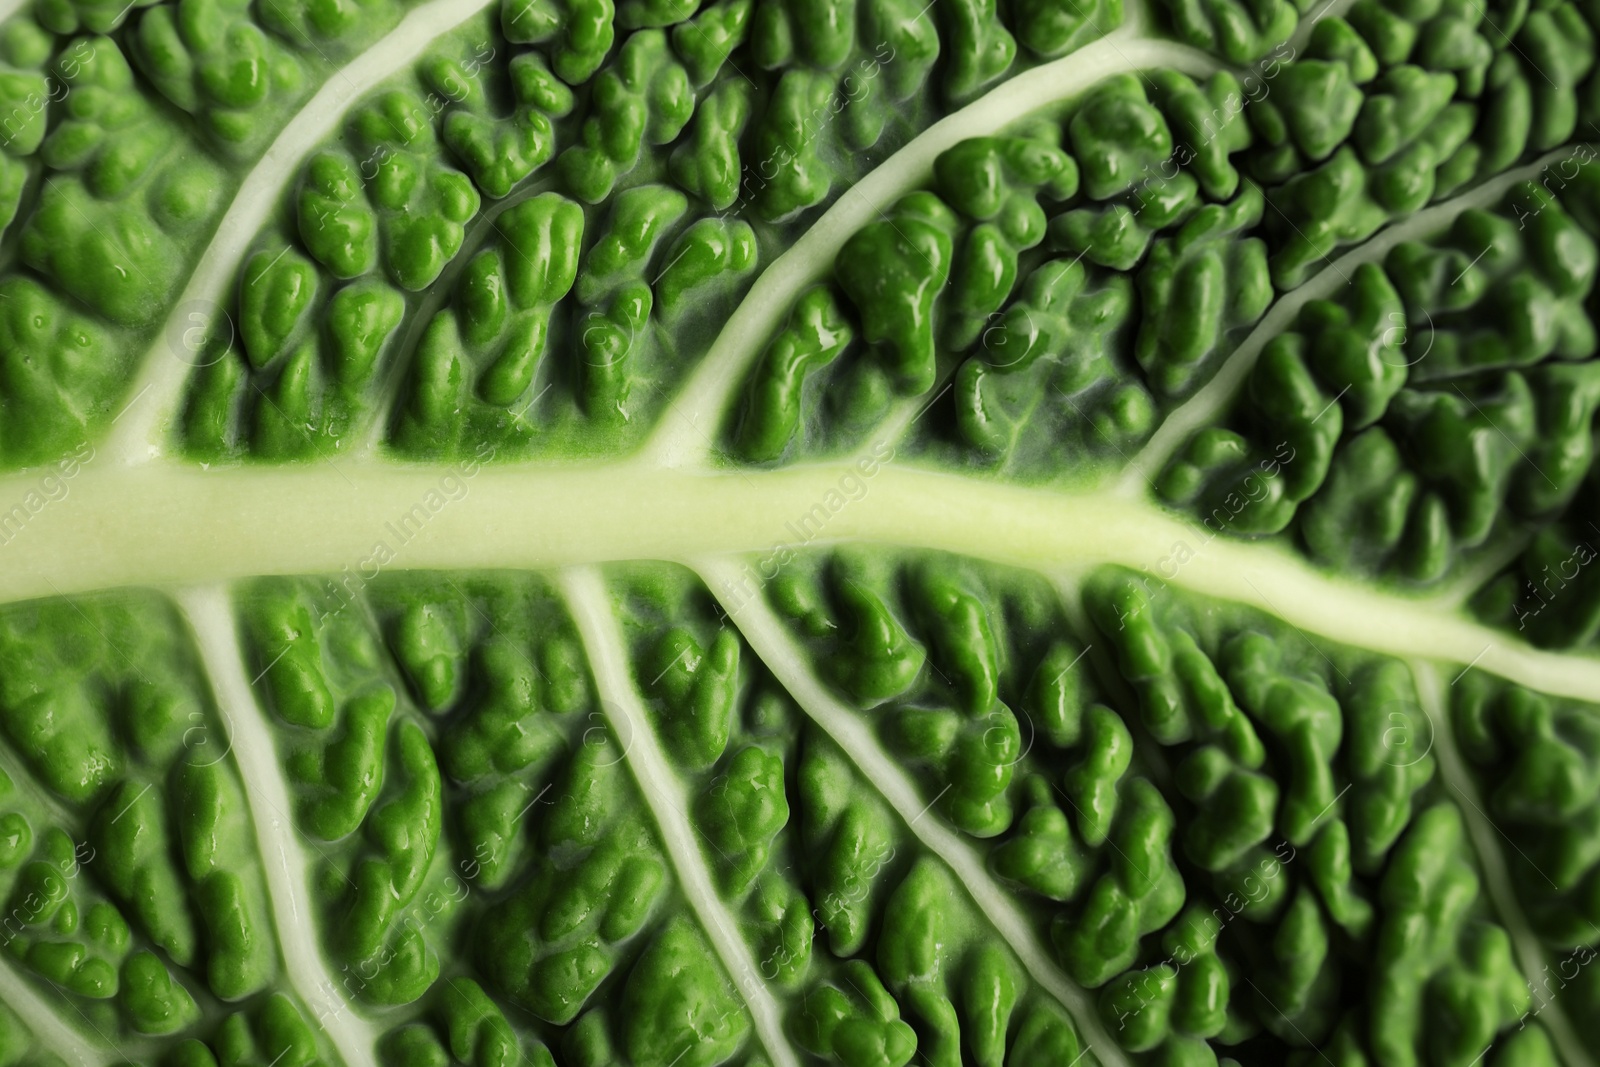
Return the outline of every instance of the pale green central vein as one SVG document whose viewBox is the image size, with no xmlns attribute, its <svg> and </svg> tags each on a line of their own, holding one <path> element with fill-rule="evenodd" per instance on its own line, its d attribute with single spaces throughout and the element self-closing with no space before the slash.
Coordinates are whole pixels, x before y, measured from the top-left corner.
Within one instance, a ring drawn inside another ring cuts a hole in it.
<svg viewBox="0 0 1600 1067">
<path fill-rule="evenodd" d="M 882 748 L 862 718 L 838 701 L 813 674 L 805 655 L 770 608 L 759 598 L 743 600 L 719 591 L 724 607 L 759 659 L 812 720 L 828 733 L 859 769 L 864 779 L 890 803 L 914 836 L 953 871 L 977 907 L 1019 959 L 1035 982 L 1069 1010 L 1080 1034 L 1105 1067 L 1127 1067 L 1125 1056 L 1104 1030 L 1090 995 L 1063 974 L 1015 902 L 988 874 L 984 861 L 972 846 L 950 831 L 935 817 L 925 817 L 927 805 L 906 773 Z M 701 562 L 697 568 L 712 590 L 736 588 L 740 573 L 738 565 L 725 562 Z"/>
<path fill-rule="evenodd" d="M 778 1067 L 798 1067 L 798 1060 L 783 1035 L 781 1011 L 773 994 L 757 976 L 756 964 L 732 914 L 717 893 L 687 815 L 688 803 L 683 785 L 663 753 L 631 679 L 626 648 L 601 576 L 590 568 L 564 572 L 559 581 L 585 647 L 607 719 L 623 745 L 624 757 L 661 832 L 663 844 L 695 915 L 752 1016 L 759 1041 Z"/>
<path fill-rule="evenodd" d="M 178 586 L 259 576 L 349 572 L 352 588 L 390 569 L 533 569 L 631 559 L 687 559 L 752 552 L 746 579 L 757 583 L 775 548 L 850 542 L 942 550 L 1051 573 L 1111 562 L 1145 570 L 1183 589 L 1253 605 L 1313 635 L 1386 654 L 1467 663 L 1550 694 L 1600 702 L 1600 659 L 1537 650 L 1446 607 L 1365 586 L 1316 570 L 1284 548 L 1220 537 L 1147 503 L 1102 492 L 1075 494 L 1033 489 L 896 463 L 863 478 L 854 466 L 828 464 L 768 472 L 698 474 L 627 464 L 447 469 L 366 462 L 205 471 L 160 463 L 125 469 L 87 467 L 71 484 L 69 495 L 17 520 L 4 508 L 35 486 L 27 474 L 0 481 L 0 602 L 134 585 Z"/>
</svg>

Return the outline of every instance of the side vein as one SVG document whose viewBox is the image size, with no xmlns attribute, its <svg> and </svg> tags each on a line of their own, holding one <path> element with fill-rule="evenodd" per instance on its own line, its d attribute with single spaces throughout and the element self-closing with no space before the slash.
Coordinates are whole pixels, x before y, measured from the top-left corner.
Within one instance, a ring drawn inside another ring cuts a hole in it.
<svg viewBox="0 0 1600 1067">
<path fill-rule="evenodd" d="M 1105 1067 L 1129 1067 L 1127 1059 L 1105 1031 L 1089 994 L 1069 979 L 1040 944 L 1023 913 L 988 874 L 977 852 L 936 820 L 918 818 L 925 805 L 904 769 L 886 754 L 861 718 L 837 700 L 811 673 L 799 648 L 761 597 L 735 605 L 724 601 L 724 606 L 755 653 L 811 719 L 825 730 L 901 817 L 913 834 L 951 869 L 981 911 L 1025 967 L 1035 982 L 1068 1009 L 1081 1036 Z M 694 567 L 711 590 L 724 589 L 741 575 L 738 568 L 725 562 L 701 560 Z"/>
<path fill-rule="evenodd" d="M 1115 487 L 1124 495 L 1136 495 L 1146 488 L 1190 434 L 1216 421 L 1240 390 L 1266 344 L 1292 326 L 1302 307 L 1314 300 L 1331 298 L 1361 264 L 1380 262 L 1399 243 L 1426 238 L 1444 231 L 1458 216 L 1471 209 L 1491 207 L 1517 183 L 1537 177 L 1548 164 L 1571 155 L 1575 145 L 1568 144 L 1522 167 L 1502 173 L 1461 195 L 1433 205 L 1386 226 L 1374 236 L 1331 261 L 1305 283 L 1281 296 L 1238 346 L 1225 359 L 1209 382 L 1169 414 L 1154 434 L 1124 470 Z"/>
<path fill-rule="evenodd" d="M 778 1067 L 798 1067 L 799 1061 L 783 1035 L 781 1009 L 769 989 L 760 981 L 749 947 L 738 932 L 737 923 L 716 891 L 686 813 L 688 806 L 682 783 L 670 766 L 649 723 L 627 665 L 625 646 L 600 574 L 590 567 L 565 571 L 558 580 L 582 640 L 608 721 L 617 735 L 627 739 L 624 757 L 664 838 L 663 842 L 692 909 L 751 1013 L 760 1042 Z"/>
<path fill-rule="evenodd" d="M 0 1004 L 17 1015 L 38 1042 L 73 1067 L 100 1067 L 122 1058 L 120 1053 L 96 1048 L 59 1016 L 58 1007 L 47 1002 L 26 978 L 17 972 L 8 958 L 0 957 Z"/>
<path fill-rule="evenodd" d="M 192 326 L 210 329 L 209 323 L 221 315 L 236 270 L 253 240 L 277 207 L 283 186 L 308 152 L 334 132 L 350 108 L 369 91 L 418 57 L 439 38 L 487 7 L 492 0 L 431 0 L 410 12 L 394 29 L 330 77 L 282 130 L 246 176 L 149 351 L 142 360 L 130 393 L 134 398 L 118 418 L 107 444 L 109 453 L 125 464 L 144 462 L 160 452 L 158 439 L 177 407 L 192 364 L 180 356 L 174 340 Z"/>
<path fill-rule="evenodd" d="M 643 453 L 662 465 L 675 467 L 702 460 L 733 393 L 742 386 L 744 375 L 804 289 L 825 277 L 847 239 L 905 194 L 928 183 L 937 155 L 966 138 L 995 133 L 1022 117 L 1084 91 L 1110 75 L 1147 68 L 1164 68 L 1204 77 L 1221 68 L 1215 59 L 1185 45 L 1135 37 L 1136 27 L 1126 26 L 1064 57 L 1024 72 L 924 130 L 839 198 L 806 233 L 761 273 L 674 401 L 679 418 L 664 421 L 646 445 Z"/>
</svg>

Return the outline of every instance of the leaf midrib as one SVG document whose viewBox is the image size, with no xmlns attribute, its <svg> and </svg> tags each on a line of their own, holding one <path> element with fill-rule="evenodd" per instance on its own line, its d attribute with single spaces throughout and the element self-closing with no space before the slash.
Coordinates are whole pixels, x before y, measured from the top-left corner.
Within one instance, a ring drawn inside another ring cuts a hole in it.
<svg viewBox="0 0 1600 1067">
<path fill-rule="evenodd" d="M 428 467 L 366 462 L 207 471 L 163 462 L 128 468 L 90 466 L 0 547 L 0 603 L 128 586 L 178 587 L 260 576 L 348 572 L 357 586 L 387 570 L 536 569 L 634 559 L 680 560 L 751 553 L 754 575 L 776 548 L 858 543 L 941 550 L 1052 574 L 1099 564 L 1122 564 L 1194 592 L 1249 604 L 1316 635 L 1382 653 L 1469 664 L 1550 694 L 1600 702 L 1600 660 L 1587 654 L 1541 651 L 1473 621 L 1452 606 L 1367 586 L 1319 571 L 1281 544 L 1244 542 L 1211 532 L 1150 503 L 1103 491 L 1068 492 L 1019 486 L 895 461 L 864 478 L 855 464 L 828 463 L 761 472 L 670 472 L 635 461 L 598 464 Z M 0 478 L 0 511 L 37 486 L 38 474 Z M 373 551 L 381 541 L 394 557 L 382 566 Z M 845 495 L 861 484 L 859 500 Z"/>
<path fill-rule="evenodd" d="M 422 498 L 449 469 L 364 460 L 356 465 L 203 472 L 168 461 L 89 469 L 0 551 L 0 602 L 126 585 L 176 586 L 272 573 L 335 571 L 371 551 L 361 533 Z M 692 558 L 770 549 L 762 533 L 807 513 L 850 467 L 825 463 L 778 472 L 725 474 L 673 471 L 626 461 L 596 465 L 494 468 L 472 477 L 467 496 L 437 513 L 393 567 L 540 567 L 631 558 Z M 795 247 L 765 270 L 738 315 L 691 382 L 686 426 L 659 428 L 652 453 L 670 466 L 700 455 L 701 415 L 717 419 L 797 292 L 824 274 L 848 234 L 900 195 L 927 182 L 935 156 L 955 141 L 996 128 L 1082 91 L 1112 73 L 1157 65 L 1207 74 L 1221 65 L 1184 46 L 1144 37 L 1134 4 L 1123 27 L 1104 39 L 1009 81 L 930 128 L 851 191 Z M 874 476 L 867 497 L 829 515 L 827 544 L 852 541 L 953 551 L 1048 572 L 1105 562 L 1149 567 L 1170 552 L 1162 537 L 1206 539 L 1209 535 L 1144 502 L 1102 493 L 1056 493 L 899 465 Z M 1600 701 L 1600 663 L 1587 656 L 1543 653 L 1465 620 L 1454 610 L 1323 576 L 1274 546 L 1224 542 L 1184 566 L 1172 584 L 1253 604 L 1317 634 L 1376 651 L 1466 662 L 1547 692 Z M 178 404 L 186 369 L 162 349 L 187 300 L 220 301 L 267 215 L 251 199 L 270 205 L 293 170 L 363 94 L 423 52 L 427 43 L 488 6 L 485 0 L 432 0 L 326 82 L 251 170 L 144 364 L 126 417 L 106 451 L 135 464 L 158 451 L 151 443 Z M 1536 174 L 1542 159 L 1385 229 L 1338 263 L 1374 261 L 1392 244 Z M 0 959 L 0 1000 L 33 1008 L 23 1015 L 44 1043 L 82 1064 L 100 1062 L 71 1028 Z M 1336 288 L 1328 270 L 1279 302 L 1285 313 Z M 38 486 L 39 473 L 0 476 L 0 509 Z M 191 618 L 215 623 L 221 590 L 185 600 Z M 1090 76 L 1077 71 L 1105 51 L 1120 57 Z M 1346 5 L 1336 0 L 1303 22 L 1296 42 L 1313 22 Z M 1228 359 L 1235 388 L 1253 358 Z M 370 1049 L 352 1059 L 346 1041 L 335 1040 L 348 1063 L 370 1063 Z M 1177 445 L 1185 420 L 1179 418 L 1162 440 Z M 359 70 L 362 86 L 334 84 Z M 18 5 L 0 0 L 0 21 Z M 1221 380 L 1209 395 L 1233 394 Z M 1318 606 L 1337 608 L 1321 623 Z"/>
</svg>

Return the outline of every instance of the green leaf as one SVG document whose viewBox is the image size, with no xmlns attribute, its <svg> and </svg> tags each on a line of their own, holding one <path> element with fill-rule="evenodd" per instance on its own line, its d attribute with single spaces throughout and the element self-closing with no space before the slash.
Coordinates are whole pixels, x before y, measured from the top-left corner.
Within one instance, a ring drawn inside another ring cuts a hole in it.
<svg viewBox="0 0 1600 1067">
<path fill-rule="evenodd" d="M 1474 10 L 1423 0 L 1339 4 L 907 0 L 270 0 L 36 0 L 0 6 L 0 1067 L 803 1067 L 1594 1065 L 1600 1031 L 1600 486 L 1595 304 L 1600 202 L 1593 6 L 1555 0 Z"/>
</svg>

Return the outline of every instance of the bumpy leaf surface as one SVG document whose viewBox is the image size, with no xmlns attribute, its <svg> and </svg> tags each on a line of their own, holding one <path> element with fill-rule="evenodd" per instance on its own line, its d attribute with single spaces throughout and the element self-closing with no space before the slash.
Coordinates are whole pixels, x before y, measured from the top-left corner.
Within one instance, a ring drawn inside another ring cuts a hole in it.
<svg viewBox="0 0 1600 1067">
<path fill-rule="evenodd" d="M 1600 372 L 1595 321 L 1600 207 L 1600 5 L 1579 0 L 377 0 L 0 0 L 0 1067 L 801 1067 L 1218 1067 L 1592 1067 L 1600 1058 Z"/>
</svg>

